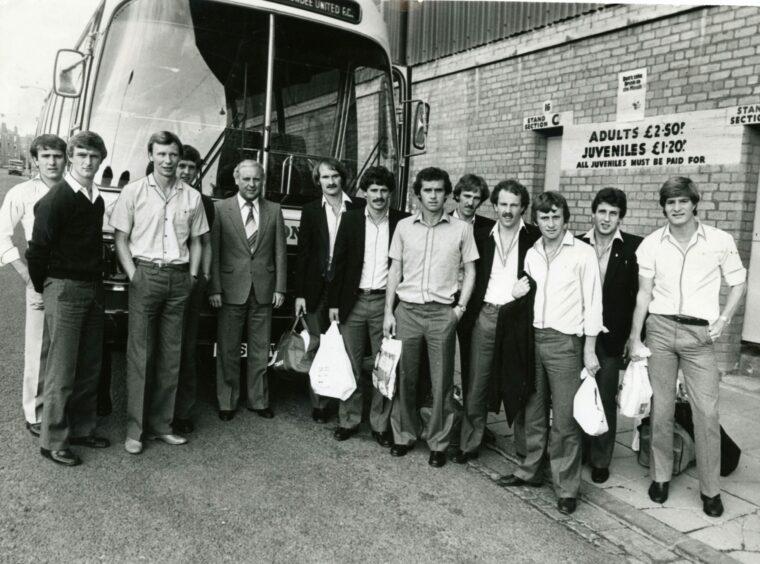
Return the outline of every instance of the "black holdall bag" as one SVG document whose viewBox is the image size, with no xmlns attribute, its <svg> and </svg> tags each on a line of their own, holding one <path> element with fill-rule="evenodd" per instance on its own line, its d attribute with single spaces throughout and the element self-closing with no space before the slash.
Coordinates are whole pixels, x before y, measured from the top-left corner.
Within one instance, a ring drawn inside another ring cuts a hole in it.
<svg viewBox="0 0 760 564">
<path fill-rule="evenodd" d="M 729 475 L 738 467 L 741 455 L 741 448 L 730 438 L 721 425 L 720 430 L 720 446 L 721 450 L 720 469 L 720 474 L 723 478 Z M 693 439 L 694 437 L 694 427 L 692 409 L 690 403 L 685 400 L 677 400 L 675 407 L 675 421 L 683 427 Z"/>
<path fill-rule="evenodd" d="M 274 369 L 294 372 L 304 374 L 308 374 L 315 357 L 319 344 L 320 338 L 310 334 L 308 348 L 305 343 L 304 337 L 299 333 L 295 331 L 300 321 L 302 328 L 302 333 L 306 331 L 303 320 L 303 316 L 297 316 L 291 329 L 282 334 L 270 364 Z"/>
</svg>

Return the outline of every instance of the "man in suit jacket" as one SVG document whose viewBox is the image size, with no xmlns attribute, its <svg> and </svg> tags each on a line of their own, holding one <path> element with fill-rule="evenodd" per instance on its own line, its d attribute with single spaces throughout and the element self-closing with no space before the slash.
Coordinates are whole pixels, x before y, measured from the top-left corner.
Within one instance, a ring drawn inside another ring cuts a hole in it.
<svg viewBox="0 0 760 564">
<path fill-rule="evenodd" d="M 362 177 L 359 188 L 367 194 L 367 208 L 349 211 L 344 215 L 336 240 L 333 259 L 334 276 L 328 290 L 329 320 L 341 323 L 341 332 L 352 366 L 357 385 L 356 391 L 345 401 L 340 401 L 338 426 L 333 435 L 338 441 L 346 440 L 356 433 L 362 417 L 363 400 L 361 379 L 367 333 L 374 359 L 380 349 L 383 333 L 384 299 L 387 284 L 389 260 L 388 255 L 389 246 L 398 221 L 409 214 L 389 208 L 390 194 L 396 186 L 393 175 L 385 166 L 369 167 Z M 391 401 L 384 397 L 377 389 L 373 389 L 370 420 L 373 436 L 381 446 L 389 447 L 391 443 L 389 424 Z"/>
<path fill-rule="evenodd" d="M 295 285 L 295 315 L 306 315 L 306 323 L 310 333 L 317 337 L 325 332 L 329 326 L 327 299 L 328 286 L 333 277 L 332 258 L 336 238 L 343 212 L 363 206 L 363 200 L 352 200 L 343 190 L 347 181 L 347 172 L 343 164 L 337 159 L 326 158 L 319 161 L 314 168 L 312 174 L 313 182 L 322 189 L 322 198 L 303 205 L 299 229 Z M 328 415 L 326 410 L 329 398 L 320 397 L 311 391 L 310 396 L 313 409 L 312 416 L 317 423 L 326 423 Z"/>
<path fill-rule="evenodd" d="M 281 306 L 286 292 L 286 237 L 284 221 L 279 204 L 265 200 L 261 194 L 265 183 L 265 173 L 261 164 L 252 160 L 242 160 L 235 169 L 234 178 L 239 190 L 237 195 L 216 203 L 215 220 L 211 231 L 212 261 L 209 300 L 212 306 L 219 309 L 217 338 L 219 349 L 217 360 L 217 395 L 220 419 L 227 421 L 232 420 L 238 402 L 240 382 L 240 346 L 244 323 L 247 327 L 247 408 L 265 418 L 272 418 L 266 374 L 271 330 L 272 308 Z"/>
<path fill-rule="evenodd" d="M 608 186 L 597 193 L 592 203 L 592 216 L 593 228 L 580 238 L 592 246 L 597 254 L 602 282 L 603 322 L 608 332 L 599 335 L 596 344 L 596 352 L 600 367 L 596 378 L 609 428 L 608 432 L 596 437 L 588 437 L 592 481 L 599 483 L 605 482 L 609 476 L 609 465 L 612 457 L 616 434 L 616 400 L 619 378 L 619 372 L 623 365 L 623 357 L 627 356 L 626 343 L 629 335 L 638 289 L 638 267 L 636 251 L 643 238 L 620 231 L 620 224 L 626 214 L 627 202 L 625 192 Z"/>
<path fill-rule="evenodd" d="M 476 274 L 474 290 L 463 322 L 473 327 L 471 335 L 472 345 L 468 375 L 463 374 L 463 383 L 467 380 L 467 394 L 465 398 L 465 414 L 461 429 L 460 448 L 452 457 L 453 462 L 462 463 L 477 457 L 486 424 L 489 386 L 491 377 L 499 309 L 513 300 L 512 288 L 521 275 L 525 256 L 528 250 L 541 235 L 535 226 L 523 223 L 522 215 L 529 206 L 530 199 L 526 188 L 515 180 L 505 180 L 496 185 L 491 195 L 491 201 L 499 218 L 498 222 L 490 229 L 475 230 L 475 239 L 480 258 L 476 264 Z"/>
</svg>

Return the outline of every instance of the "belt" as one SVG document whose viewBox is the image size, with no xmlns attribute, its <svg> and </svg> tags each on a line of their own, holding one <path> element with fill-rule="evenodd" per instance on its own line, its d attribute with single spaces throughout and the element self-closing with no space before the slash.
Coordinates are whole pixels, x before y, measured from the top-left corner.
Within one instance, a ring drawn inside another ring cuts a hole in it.
<svg viewBox="0 0 760 564">
<path fill-rule="evenodd" d="M 709 326 L 709 322 L 707 320 L 690 316 L 676 315 L 668 315 L 660 314 L 664 317 L 682 324 L 688 325 L 699 326 Z"/>
<path fill-rule="evenodd" d="M 487 302 L 483 302 L 482 309 L 493 309 L 497 310 L 501 308 L 503 304 L 498 304 Z"/>
<path fill-rule="evenodd" d="M 189 271 L 189 263 L 174 264 L 149 261 L 141 259 L 137 259 L 134 261 L 137 266 L 159 270 L 172 270 L 185 272 Z"/>
<path fill-rule="evenodd" d="M 356 294 L 365 296 L 370 295 L 384 294 L 386 293 L 386 289 L 361 289 L 361 288 L 357 290 Z"/>
</svg>

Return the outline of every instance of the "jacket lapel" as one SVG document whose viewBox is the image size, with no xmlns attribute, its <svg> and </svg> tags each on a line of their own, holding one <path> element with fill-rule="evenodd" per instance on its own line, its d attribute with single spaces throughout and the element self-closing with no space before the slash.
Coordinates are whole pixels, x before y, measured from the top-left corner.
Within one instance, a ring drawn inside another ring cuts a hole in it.
<svg viewBox="0 0 760 564">
<path fill-rule="evenodd" d="M 248 244 L 244 226 L 240 209 L 238 205 L 238 199 L 236 195 L 227 200 L 228 203 L 225 210 L 228 215 L 235 230 L 238 233 L 245 248 L 248 248 Z"/>
<path fill-rule="evenodd" d="M 605 275 L 605 279 L 603 281 L 603 292 L 607 290 L 608 284 L 612 284 L 612 280 L 614 280 L 616 276 L 616 272 L 623 259 L 623 241 L 616 239 L 614 239 L 610 250 L 610 254 Z"/>
</svg>

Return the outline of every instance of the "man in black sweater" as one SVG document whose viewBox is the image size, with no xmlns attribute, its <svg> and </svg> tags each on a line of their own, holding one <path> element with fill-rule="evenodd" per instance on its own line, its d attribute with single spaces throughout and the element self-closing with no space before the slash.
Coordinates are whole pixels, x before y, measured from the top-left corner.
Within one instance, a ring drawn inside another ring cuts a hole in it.
<svg viewBox="0 0 760 564">
<path fill-rule="evenodd" d="M 71 444 L 94 448 L 104 448 L 110 445 L 108 439 L 95 436 L 97 384 L 101 366 L 104 318 L 102 276 L 102 230 L 104 202 L 93 182 L 94 177 L 107 152 L 102 138 L 93 132 L 82 131 L 70 139 L 67 151 L 71 169 L 35 206 L 35 219 L 32 237 L 26 255 L 30 276 L 36 291 L 43 294 L 46 327 L 50 341 L 45 377 L 40 445 L 43 456 L 59 464 L 70 466 L 81 464 L 81 459 L 69 449 Z"/>
</svg>

